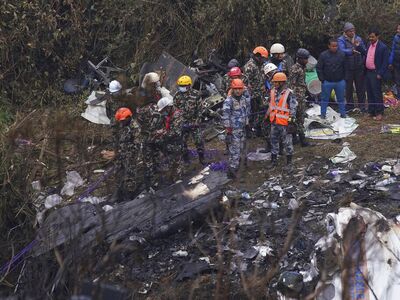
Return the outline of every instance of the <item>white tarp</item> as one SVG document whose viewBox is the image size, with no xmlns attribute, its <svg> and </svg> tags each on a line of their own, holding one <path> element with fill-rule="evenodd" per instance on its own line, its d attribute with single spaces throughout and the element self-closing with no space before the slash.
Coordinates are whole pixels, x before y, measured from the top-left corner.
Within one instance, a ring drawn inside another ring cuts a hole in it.
<svg viewBox="0 0 400 300">
<path fill-rule="evenodd" d="M 107 100 L 101 102 L 97 104 L 93 105 L 89 104 L 92 103 L 90 102 L 97 99 L 96 94 L 100 95 L 105 92 L 98 92 L 92 91 L 92 92 L 88 98 L 85 102 L 88 105 L 84 113 L 81 114 L 82 117 L 91 122 L 97 124 L 101 124 L 108 125 L 111 123 L 109 118 L 107 117 L 106 108 L 106 104 Z"/>
<path fill-rule="evenodd" d="M 307 138 L 316 139 L 334 139 L 343 138 L 349 136 L 358 126 L 358 125 L 355 119 L 349 117 L 345 118 L 341 118 L 339 113 L 338 113 L 328 106 L 326 117 L 326 119 L 321 119 L 320 115 L 321 111 L 320 105 L 314 104 L 314 106 L 306 111 L 306 117 L 304 123 L 305 130 L 305 134 Z"/>
<path fill-rule="evenodd" d="M 325 282 L 325 287 L 316 299 L 320 300 L 363 299 L 395 300 L 400 298 L 400 225 L 399 218 L 388 220 L 380 213 L 351 203 L 349 207 L 342 207 L 337 214 L 331 213 L 327 215 L 326 220 L 328 235 L 320 239 L 315 248 L 324 251 L 330 247 L 329 253 L 335 253 L 338 264 L 338 270 L 325 270 L 332 277 Z M 343 292 L 343 286 L 347 286 L 346 292 Z M 318 286 L 322 287 L 323 283 L 319 282 Z"/>
</svg>

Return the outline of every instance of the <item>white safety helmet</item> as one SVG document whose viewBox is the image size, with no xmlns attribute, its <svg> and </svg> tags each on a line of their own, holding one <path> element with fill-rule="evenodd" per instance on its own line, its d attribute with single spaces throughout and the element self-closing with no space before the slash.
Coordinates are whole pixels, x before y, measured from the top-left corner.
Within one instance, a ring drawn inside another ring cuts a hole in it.
<svg viewBox="0 0 400 300">
<path fill-rule="evenodd" d="M 285 47 L 283 45 L 279 43 L 276 43 L 272 45 L 270 49 L 270 53 L 273 54 L 281 54 L 285 53 Z"/>
<path fill-rule="evenodd" d="M 266 75 L 271 72 L 275 70 L 277 70 L 277 66 L 275 64 L 271 63 L 268 63 L 264 66 L 263 71 L 264 69 L 264 74 Z"/>
<path fill-rule="evenodd" d="M 115 80 L 112 80 L 109 84 L 109 89 L 110 93 L 115 93 L 119 92 L 122 88 L 122 86 L 119 81 Z"/>
<path fill-rule="evenodd" d="M 155 83 L 160 81 L 160 79 L 159 75 L 155 72 L 150 72 L 145 75 L 142 82 L 142 88 L 145 88 L 148 83 Z"/>
<path fill-rule="evenodd" d="M 170 98 L 168 97 L 164 97 L 160 99 L 157 103 L 158 110 L 159 112 L 163 110 L 164 108 L 168 106 L 172 106 L 173 104 L 173 100 Z"/>
</svg>

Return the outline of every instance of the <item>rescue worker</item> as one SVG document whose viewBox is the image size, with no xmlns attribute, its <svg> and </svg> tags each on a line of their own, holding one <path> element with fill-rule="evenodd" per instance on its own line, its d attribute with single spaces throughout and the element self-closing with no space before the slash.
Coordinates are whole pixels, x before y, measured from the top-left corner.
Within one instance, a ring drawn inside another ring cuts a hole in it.
<svg viewBox="0 0 400 300">
<path fill-rule="evenodd" d="M 260 115 L 260 111 L 263 105 L 265 92 L 264 81 L 265 83 L 263 72 L 263 65 L 268 59 L 269 54 L 267 49 L 263 46 L 259 46 L 254 49 L 252 55 L 249 61 L 245 64 L 244 69 L 244 73 L 246 77 L 247 82 L 246 83 L 250 93 L 251 97 L 251 112 L 250 125 L 257 135 L 261 135 L 261 126 L 263 117 Z"/>
<path fill-rule="evenodd" d="M 288 70 L 287 63 L 285 59 L 285 48 L 282 44 L 278 43 L 276 43 L 271 46 L 270 50 L 271 56 L 270 62 L 276 65 L 277 67 L 277 71 L 280 72 L 284 72 L 287 76 L 288 74 Z"/>
<path fill-rule="evenodd" d="M 266 100 L 266 107 L 265 111 L 266 111 L 264 119 L 263 128 L 264 136 L 266 140 L 266 145 L 265 150 L 261 150 L 260 152 L 263 153 L 267 153 L 271 152 L 271 146 L 270 137 L 271 127 L 270 125 L 268 109 L 269 100 L 270 99 Z M 271 82 L 273 75 L 277 72 L 277 68 L 275 64 L 271 63 L 268 63 L 264 65 L 263 69 L 265 77 L 265 81 L 266 95 L 267 96 L 269 97 L 272 86 Z"/>
<path fill-rule="evenodd" d="M 277 166 L 277 158 L 279 151 L 279 143 L 282 138 L 285 148 L 287 160 L 287 165 L 291 167 L 292 161 L 292 157 L 294 152 L 291 134 L 287 134 L 288 126 L 294 124 L 296 115 L 297 103 L 295 96 L 291 90 L 286 86 L 287 78 L 286 74 L 282 72 L 277 72 L 272 79 L 273 87 L 270 93 L 269 115 L 271 126 L 271 147 L 272 145 L 271 157 L 272 167 Z"/>
<path fill-rule="evenodd" d="M 183 75 L 177 80 L 178 90 L 174 97 L 174 104 L 182 113 L 183 124 L 182 125 L 182 144 L 183 158 L 185 162 L 189 162 L 188 142 L 191 136 L 193 138 L 197 151 L 200 163 L 204 165 L 205 164 L 204 153 L 204 143 L 202 130 L 200 126 L 201 116 L 203 112 L 203 109 L 199 92 L 193 89 L 192 88 L 192 80 L 188 75 Z"/>
<path fill-rule="evenodd" d="M 231 88 L 230 88 L 232 80 L 237 79 L 241 79 L 245 82 L 246 81 L 244 77 L 244 75 L 239 67 L 234 67 L 230 69 L 230 71 L 226 74 L 224 75 L 223 80 L 223 86 L 222 84 L 223 89 L 225 92 L 223 96 L 226 98 L 229 95 Z M 244 92 L 250 97 L 249 91 L 248 90 L 246 86 Z"/>
<path fill-rule="evenodd" d="M 163 123 L 163 127 L 156 132 L 156 136 L 159 137 L 160 142 L 162 145 L 163 152 L 165 153 L 169 160 L 169 168 L 171 171 L 173 181 L 175 181 L 182 177 L 183 168 L 182 163 L 182 114 L 180 110 L 173 106 L 173 100 L 167 97 L 163 97 L 157 102 L 158 112 L 162 115 Z"/>
<path fill-rule="evenodd" d="M 250 99 L 244 95 L 245 87 L 244 82 L 240 79 L 232 79 L 231 86 L 232 94 L 227 97 L 223 105 L 223 113 L 222 118 L 225 129 L 226 139 L 230 140 L 229 145 L 229 165 L 228 178 L 235 178 L 239 167 L 241 155 L 246 155 L 246 153 L 240 153 L 243 151 L 245 138 L 245 127 L 249 121 L 248 116 L 250 112 Z"/>
<path fill-rule="evenodd" d="M 123 107 L 118 109 L 115 115 L 116 125 L 115 144 L 114 148 L 115 148 L 114 154 L 116 158 L 116 164 L 119 171 L 119 182 L 117 190 L 116 200 L 130 200 L 134 197 L 139 185 L 136 167 L 138 150 L 137 138 L 139 129 L 136 123 L 132 122 L 132 112 L 129 108 Z"/>
<path fill-rule="evenodd" d="M 109 97 L 107 97 L 108 101 L 106 103 L 106 112 L 108 117 L 111 121 L 111 125 L 115 123 L 114 117 L 116 112 L 121 105 L 119 98 L 122 94 L 122 86 L 120 82 L 116 80 L 112 80 L 109 84 L 109 86 L 106 92 L 108 93 Z"/>
<path fill-rule="evenodd" d="M 144 182 L 147 189 L 153 186 L 154 182 L 156 166 L 156 162 L 158 162 L 159 148 L 155 139 L 155 133 L 161 126 L 161 116 L 158 112 L 156 104 L 162 95 L 153 90 L 153 93 L 146 96 L 146 105 L 137 108 L 137 119 L 141 129 L 140 134 L 141 149 L 140 154 L 143 163 L 144 171 Z"/>
<path fill-rule="evenodd" d="M 307 86 L 305 80 L 305 73 L 306 67 L 310 53 L 307 49 L 299 48 L 296 54 L 296 63 L 291 67 L 288 82 L 288 86 L 292 89 L 298 103 L 296 117 L 296 130 L 299 136 L 300 143 L 302 147 L 310 146 L 310 144 L 306 141 L 304 131 L 304 121 L 306 106 L 306 100 Z"/>
</svg>

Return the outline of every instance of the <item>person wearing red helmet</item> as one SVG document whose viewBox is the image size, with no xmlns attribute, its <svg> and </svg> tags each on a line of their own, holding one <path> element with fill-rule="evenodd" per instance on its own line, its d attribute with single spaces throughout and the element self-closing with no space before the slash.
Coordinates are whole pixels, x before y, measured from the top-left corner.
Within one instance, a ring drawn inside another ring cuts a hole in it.
<svg viewBox="0 0 400 300">
<path fill-rule="evenodd" d="M 237 78 L 232 80 L 231 85 L 231 89 L 232 93 L 225 99 L 223 106 L 223 113 L 222 118 L 225 129 L 226 139 L 228 141 L 229 149 L 229 168 L 228 177 L 234 179 L 238 171 L 241 158 L 243 163 L 246 153 L 243 153 L 245 138 L 245 127 L 248 123 L 248 119 L 250 111 L 250 99 L 244 95 L 245 87 L 244 82 L 240 79 Z"/>
</svg>

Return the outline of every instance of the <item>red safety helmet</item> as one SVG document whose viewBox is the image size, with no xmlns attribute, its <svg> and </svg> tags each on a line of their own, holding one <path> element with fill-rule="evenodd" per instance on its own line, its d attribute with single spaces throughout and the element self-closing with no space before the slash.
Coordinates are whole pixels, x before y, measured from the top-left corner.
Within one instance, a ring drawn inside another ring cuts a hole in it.
<svg viewBox="0 0 400 300">
<path fill-rule="evenodd" d="M 122 121 L 126 119 L 127 119 L 133 115 L 131 110 L 129 108 L 123 107 L 121 108 L 119 108 L 115 114 L 115 119 L 118 121 Z"/>
<path fill-rule="evenodd" d="M 230 77 L 241 76 L 242 74 L 241 69 L 238 67 L 233 67 L 233 69 L 232 67 L 228 73 L 229 78 Z"/>
</svg>

